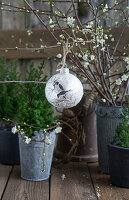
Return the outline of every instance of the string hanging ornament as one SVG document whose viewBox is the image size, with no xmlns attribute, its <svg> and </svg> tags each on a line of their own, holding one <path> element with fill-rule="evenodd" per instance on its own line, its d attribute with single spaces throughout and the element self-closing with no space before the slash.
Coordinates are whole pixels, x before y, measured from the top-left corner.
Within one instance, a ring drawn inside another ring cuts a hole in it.
<svg viewBox="0 0 129 200">
<path fill-rule="evenodd" d="M 81 101 L 83 94 L 83 87 L 81 82 L 77 77 L 70 73 L 66 63 L 66 57 L 70 49 L 73 47 L 74 43 L 70 47 L 69 40 L 72 39 L 73 41 L 73 38 L 69 38 L 66 43 L 63 47 L 63 55 L 62 62 L 58 64 L 58 66 L 62 66 L 60 70 L 60 73 L 56 74 L 49 79 L 46 85 L 45 92 L 46 97 L 49 102 L 50 103 L 54 106 L 58 108 L 62 108 L 62 109 L 66 108 L 70 108 L 75 106 Z"/>
</svg>

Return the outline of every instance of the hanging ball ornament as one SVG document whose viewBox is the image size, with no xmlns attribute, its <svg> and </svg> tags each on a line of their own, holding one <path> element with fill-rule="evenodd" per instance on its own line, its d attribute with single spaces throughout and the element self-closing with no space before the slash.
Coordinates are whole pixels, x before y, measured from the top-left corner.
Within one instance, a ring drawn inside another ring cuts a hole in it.
<svg viewBox="0 0 129 200">
<path fill-rule="evenodd" d="M 75 106 L 79 103 L 82 98 L 83 94 L 83 88 L 82 84 L 79 79 L 75 76 L 73 74 L 69 73 L 69 69 L 66 67 L 62 67 L 59 73 L 55 75 L 50 78 L 46 85 L 45 92 L 46 97 L 50 103 L 54 106 L 58 108 L 70 108 Z"/>
</svg>

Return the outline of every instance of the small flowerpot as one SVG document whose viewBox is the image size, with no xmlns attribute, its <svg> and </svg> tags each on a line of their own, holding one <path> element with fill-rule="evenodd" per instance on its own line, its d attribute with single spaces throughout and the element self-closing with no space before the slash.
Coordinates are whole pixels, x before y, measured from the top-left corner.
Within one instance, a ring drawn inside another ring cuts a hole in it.
<svg viewBox="0 0 129 200">
<path fill-rule="evenodd" d="M 19 138 L 20 156 L 21 168 L 21 176 L 23 179 L 35 181 L 40 181 L 48 179 L 50 175 L 50 171 L 52 162 L 54 148 L 56 136 L 56 132 L 54 130 L 47 138 L 48 141 L 50 141 L 50 144 L 42 142 L 38 142 L 32 140 L 29 144 L 26 144 L 21 137 L 20 135 Z"/>
<path fill-rule="evenodd" d="M 72 160 L 75 161 L 80 161 L 93 162 L 97 162 L 98 160 L 97 142 L 97 133 L 96 122 L 95 107 L 95 103 L 91 106 L 90 106 L 87 112 L 84 112 L 82 121 L 83 123 L 83 132 L 84 136 L 83 140 L 82 137 L 79 142 L 79 144 L 77 148 L 76 154 L 72 156 Z"/>
<path fill-rule="evenodd" d="M 107 145 L 112 142 L 113 137 L 115 134 L 116 128 L 121 121 L 121 119 L 119 118 L 122 114 L 122 112 L 123 108 L 120 106 L 106 106 L 98 104 L 96 105 L 97 123 L 97 136 L 98 152 L 99 170 L 103 172 L 104 173 L 109 174 L 109 168 L 108 153 L 108 149 Z"/>
<path fill-rule="evenodd" d="M 10 131 L 8 131 L 4 129 L 2 130 L 1 128 L 0 133 L 0 163 L 3 164 L 12 165 L 16 165 L 20 164 L 19 148 L 18 135 L 16 134 L 14 134 Z"/>
<path fill-rule="evenodd" d="M 111 145 L 108 145 L 109 161 L 109 169 L 111 182 L 112 184 L 120 187 L 124 187 L 129 188 L 129 148 L 125 148 L 113 145 L 109 144 Z"/>
<path fill-rule="evenodd" d="M 89 114 L 84 113 L 83 120 L 83 129 L 84 139 L 80 138 L 79 143 L 77 147 L 76 153 L 71 156 L 71 161 L 77 161 L 96 162 L 98 161 L 97 146 L 97 136 L 96 121 L 96 117 L 94 109 L 93 111 L 89 112 Z M 66 137 L 62 134 L 61 133 L 58 137 L 58 140 L 56 148 L 56 156 L 57 158 L 61 158 L 65 156 L 69 152 L 71 148 L 71 144 Z M 66 147 L 67 145 L 67 149 Z"/>
<path fill-rule="evenodd" d="M 71 110 L 77 115 L 82 108 L 80 119 L 79 119 L 82 123 L 82 128 L 79 129 L 79 134 L 83 136 L 80 138 L 79 139 L 78 144 L 76 150 L 76 152 L 72 152 L 71 155 L 70 160 L 80 162 L 78 161 L 92 162 L 96 162 L 98 161 L 97 144 L 97 131 L 96 124 L 95 105 L 96 103 L 94 102 L 86 111 L 85 105 L 88 97 L 84 95 L 81 101 L 77 106 L 72 108 Z M 71 143 L 65 135 L 69 135 L 68 136 L 71 134 L 68 134 L 67 129 L 64 136 L 63 134 L 59 134 L 56 149 L 56 157 L 58 158 L 62 158 L 68 155 L 68 154 L 72 148 L 72 144 Z M 75 120 L 75 119 L 72 120 L 77 124 Z M 68 118 L 69 120 L 70 123 L 70 118 Z M 70 124 L 71 126 L 73 122 Z M 75 116 L 72 117 L 75 118 Z M 66 147 L 67 145 L 67 149 Z"/>
</svg>

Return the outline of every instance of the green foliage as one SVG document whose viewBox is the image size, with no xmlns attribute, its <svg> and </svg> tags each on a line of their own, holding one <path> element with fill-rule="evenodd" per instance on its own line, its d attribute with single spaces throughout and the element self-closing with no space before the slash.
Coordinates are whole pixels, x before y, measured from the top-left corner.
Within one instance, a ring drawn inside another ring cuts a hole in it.
<svg viewBox="0 0 129 200">
<path fill-rule="evenodd" d="M 127 100 L 123 107 L 123 114 L 121 118 L 122 120 L 122 122 L 117 126 L 116 131 L 117 134 L 115 136 L 113 140 L 114 144 L 119 145 L 117 146 L 125 147 L 129 148 L 129 98 L 127 98 Z"/>
<path fill-rule="evenodd" d="M 45 84 L 33 83 L 3 83 L 1 84 L 0 85 L 0 119 L 10 119 L 10 121 L 20 125 L 25 131 L 27 136 L 31 137 L 32 136 L 34 131 L 37 130 L 44 129 L 50 126 L 55 122 L 56 118 L 53 117 L 53 110 L 51 105 L 47 100 L 45 96 Z M 21 80 L 21 73 L 17 72 L 18 68 L 17 61 L 15 60 L 11 61 L 8 65 L 5 57 L 2 57 L 0 61 L 0 81 L 12 81 L 17 80 L 15 81 Z M 47 76 L 44 76 L 44 63 L 41 63 L 41 65 L 35 68 L 34 63 L 32 63 L 26 71 L 26 77 L 23 79 L 26 81 L 40 81 L 47 82 Z M 7 124 L 6 125 L 7 127 L 9 122 L 3 122 Z"/>
<path fill-rule="evenodd" d="M 24 127 L 23 127 L 26 132 L 26 134 L 29 138 L 30 137 L 32 136 L 34 131 L 36 130 L 43 129 L 53 124 L 55 120 L 53 116 L 53 110 L 51 105 L 47 100 L 45 96 L 45 84 L 33 83 L 25 84 L 24 83 L 22 87 L 21 100 L 22 100 L 21 103 L 19 112 L 18 121 L 22 124 L 24 124 Z M 37 68 L 34 67 L 34 63 L 33 62 L 30 66 L 29 70 L 26 71 L 26 81 L 41 81 L 46 82 L 47 80 L 47 76 L 44 76 L 44 63 L 40 63 L 42 64 Z M 27 126 L 30 125 L 30 127 Z"/>
<path fill-rule="evenodd" d="M 0 84 L 0 119 L 5 118 L 11 118 L 15 119 L 16 118 L 19 107 L 20 101 L 20 97 L 19 93 L 20 89 L 20 84 L 14 83 L 4 83 Z M 17 61 L 15 60 L 11 61 L 8 65 L 5 57 L 2 57 L 0 60 L 0 81 L 5 81 L 20 80 L 21 76 L 20 73 L 17 72 Z"/>
</svg>

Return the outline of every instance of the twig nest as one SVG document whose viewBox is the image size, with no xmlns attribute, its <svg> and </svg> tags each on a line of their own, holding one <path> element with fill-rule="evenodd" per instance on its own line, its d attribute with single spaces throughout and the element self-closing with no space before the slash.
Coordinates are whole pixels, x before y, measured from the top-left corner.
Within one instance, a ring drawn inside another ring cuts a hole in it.
<svg viewBox="0 0 129 200">
<path fill-rule="evenodd" d="M 50 78 L 46 85 L 45 91 L 46 97 L 50 103 L 54 106 L 58 108 L 68 108 L 76 106 L 80 101 L 82 99 L 83 93 L 83 87 L 80 81 L 77 77 L 72 74 L 69 73 L 69 69 L 67 68 L 62 68 L 59 73 L 55 75 Z"/>
<path fill-rule="evenodd" d="M 63 112 L 63 116 L 67 118 L 71 118 L 75 117 L 75 116 L 74 112 L 70 109 L 64 109 Z"/>
</svg>

